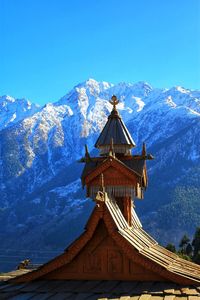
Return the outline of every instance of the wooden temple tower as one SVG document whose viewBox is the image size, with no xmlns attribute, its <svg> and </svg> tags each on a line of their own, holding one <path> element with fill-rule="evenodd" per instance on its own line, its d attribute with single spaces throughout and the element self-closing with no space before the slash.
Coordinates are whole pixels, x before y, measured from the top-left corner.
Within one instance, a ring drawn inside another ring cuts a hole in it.
<svg viewBox="0 0 200 300">
<path fill-rule="evenodd" d="M 86 185 L 87 192 L 87 196 L 97 200 L 101 192 L 105 192 L 109 198 L 116 202 L 129 226 L 132 227 L 132 215 L 133 201 L 135 197 L 141 199 L 143 198 L 143 193 L 147 186 L 147 173 L 145 160 L 154 158 L 150 155 L 147 155 L 145 143 L 140 155 L 131 155 L 131 149 L 136 146 L 129 133 L 116 108 L 118 101 L 115 95 L 110 102 L 113 106 L 113 109 L 104 128 L 94 146 L 100 150 L 100 157 L 94 158 L 90 157 L 86 147 L 85 162 L 85 167 L 82 174 L 82 180 L 83 186 Z"/>
<path fill-rule="evenodd" d="M 95 145 L 99 150 L 99 157 L 91 157 L 86 146 L 85 156 L 82 160 L 85 164 L 82 174 L 82 184 L 86 187 L 87 195 L 97 203 L 86 225 L 85 230 L 80 237 L 73 242 L 63 253 L 40 267 L 36 270 L 15 278 L 14 282 L 30 282 L 36 280 L 86 280 L 87 282 L 93 280 L 103 280 L 134 281 L 173 282 L 179 284 L 194 284 L 200 282 L 200 266 L 182 259 L 162 247 L 150 236 L 144 231 L 134 209 L 134 198 L 143 199 L 143 194 L 148 184 L 146 160 L 154 158 L 151 155 L 146 153 L 146 148 L 144 143 L 140 155 L 132 155 L 131 151 L 135 144 L 130 135 L 118 112 L 116 107 L 118 103 L 116 96 L 113 96 L 111 102 L 113 109 Z"/>
</svg>

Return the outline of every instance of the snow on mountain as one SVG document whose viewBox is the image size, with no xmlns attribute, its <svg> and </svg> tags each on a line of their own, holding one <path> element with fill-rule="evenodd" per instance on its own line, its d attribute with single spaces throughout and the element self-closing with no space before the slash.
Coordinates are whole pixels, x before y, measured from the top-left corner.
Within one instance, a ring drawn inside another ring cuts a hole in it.
<svg viewBox="0 0 200 300">
<path fill-rule="evenodd" d="M 4 135 L 7 150 L 5 162 L 6 166 L 0 169 L 0 175 L 5 169 L 9 169 L 9 178 L 18 177 L 30 170 L 34 170 L 33 175 L 32 185 L 31 191 L 38 184 L 44 180 L 48 180 L 57 174 L 60 168 L 71 163 L 83 154 L 84 142 L 88 144 L 91 152 L 98 134 L 102 129 L 112 108 L 109 101 L 113 94 L 117 95 L 120 101 L 118 109 L 124 121 L 127 125 L 131 132 L 135 141 L 140 144 L 145 141 L 149 148 L 156 143 L 161 142 L 189 124 L 194 119 L 199 121 L 200 113 L 200 93 L 191 91 L 180 87 L 174 87 L 170 89 L 155 89 L 145 82 L 141 82 L 134 84 L 121 83 L 114 85 L 110 83 L 102 82 L 98 82 L 93 79 L 89 79 L 75 87 L 67 94 L 55 103 L 48 104 L 41 108 L 23 99 L 19 100 L 6 96 L 0 98 L 1 111 L 0 112 L 1 119 L 0 128 L 10 128 Z M 14 153 L 18 167 L 13 170 L 6 167 Z M 12 139 L 12 147 L 8 147 L 8 140 Z M 5 155 L 3 148 L 2 153 Z"/>
<path fill-rule="evenodd" d="M 110 83 L 102 82 L 98 82 L 93 79 L 89 79 L 75 87 L 67 94 L 55 103 L 50 103 L 39 109 L 38 107 L 23 99 L 19 100 L 9 97 L 1 97 L 1 104 L 3 108 L 1 111 L 1 116 L 7 110 L 6 120 L 2 118 L 1 127 L 9 126 L 10 129 L 2 135 L 2 144 L 5 142 L 6 154 L 3 147 L 1 156 L 5 157 L 0 170 L 1 178 L 19 177 L 24 174 L 28 179 L 28 188 L 29 192 L 55 176 L 61 168 L 68 165 L 82 156 L 86 141 L 91 152 L 98 134 L 102 129 L 112 108 L 109 102 L 113 94 L 117 95 L 120 101 L 118 109 L 124 121 L 130 130 L 135 141 L 140 145 L 144 141 L 147 143 L 148 147 L 161 142 L 189 124 L 194 119 L 199 121 L 200 111 L 200 96 L 196 91 L 193 97 L 194 92 L 179 87 L 175 87 L 170 89 L 155 89 L 145 82 L 141 82 L 134 84 L 121 83 L 114 85 Z M 9 163 L 14 154 L 17 167 L 13 169 Z M 9 147 L 11 138 L 13 146 Z M 27 173 L 31 174 L 30 179 Z"/>
<path fill-rule="evenodd" d="M 37 112 L 40 108 L 39 105 L 33 104 L 28 100 L 24 99 L 16 99 L 12 97 L 8 96 L 1 96 L 0 99 L 0 130 L 12 125 L 17 122 L 24 119 L 25 118 L 32 115 Z"/>
</svg>

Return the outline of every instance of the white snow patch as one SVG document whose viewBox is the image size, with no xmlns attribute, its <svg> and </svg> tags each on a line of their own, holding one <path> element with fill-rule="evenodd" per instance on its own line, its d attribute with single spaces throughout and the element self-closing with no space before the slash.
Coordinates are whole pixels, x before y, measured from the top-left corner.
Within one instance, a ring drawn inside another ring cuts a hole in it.
<svg viewBox="0 0 200 300">
<path fill-rule="evenodd" d="M 189 92 L 189 90 L 187 90 L 180 86 L 177 86 L 176 89 L 182 93 L 188 94 Z"/>
<path fill-rule="evenodd" d="M 14 113 L 11 118 L 10 121 L 11 122 L 13 122 L 16 118 L 16 113 Z"/>
<path fill-rule="evenodd" d="M 166 100 L 166 103 L 173 108 L 177 107 L 177 106 L 172 99 L 172 96 L 168 96 Z"/>
<path fill-rule="evenodd" d="M 138 97 L 132 96 L 132 99 L 136 99 L 135 100 L 138 106 L 137 112 L 139 112 L 144 108 L 145 104 L 142 100 L 142 99 Z"/>
<path fill-rule="evenodd" d="M 53 192 L 55 193 L 59 196 L 61 197 L 65 197 L 69 196 L 69 195 L 74 193 L 80 188 L 81 184 L 81 183 L 80 179 L 77 179 L 77 180 L 73 182 L 66 186 L 62 186 L 54 189 L 49 192 Z"/>
<path fill-rule="evenodd" d="M 6 94 L 5 99 L 10 102 L 15 102 L 15 98 L 12 97 L 8 95 L 7 96 Z"/>
<path fill-rule="evenodd" d="M 197 112 L 190 108 L 188 108 L 189 112 L 192 114 L 200 116 L 200 113 Z"/>
</svg>

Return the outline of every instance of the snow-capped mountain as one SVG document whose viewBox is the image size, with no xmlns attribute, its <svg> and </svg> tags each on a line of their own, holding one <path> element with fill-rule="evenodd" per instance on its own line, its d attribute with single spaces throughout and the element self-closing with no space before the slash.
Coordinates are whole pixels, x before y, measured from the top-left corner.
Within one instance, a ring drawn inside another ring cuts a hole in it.
<svg viewBox="0 0 200 300">
<path fill-rule="evenodd" d="M 200 222 L 200 217 L 195 213 L 200 207 L 198 199 L 200 192 L 200 91 L 194 91 L 180 87 L 174 87 L 170 89 L 155 89 L 145 82 L 112 84 L 105 82 L 98 82 L 93 79 L 89 79 L 75 87 L 58 101 L 39 107 L 25 100 L 16 100 L 8 96 L 0 98 L 0 209 L 0 223 L 3 230 L 0 234 L 2 245 L 7 248 L 14 243 L 16 250 L 20 248 L 20 242 L 25 247 L 31 248 L 32 243 L 37 242 L 39 246 L 48 249 L 64 247 L 76 234 L 82 230 L 77 223 L 76 218 L 83 224 L 90 211 L 93 204 L 90 200 L 86 201 L 79 179 L 82 167 L 77 161 L 83 154 L 85 143 L 89 146 L 90 152 L 95 152 L 94 145 L 99 133 L 102 129 L 112 108 L 109 100 L 114 93 L 120 100 L 118 109 L 134 140 L 138 146 L 133 152 L 140 152 L 142 142 L 146 142 L 148 151 L 155 155 L 155 160 L 149 163 L 150 185 L 144 201 L 140 203 L 136 201 L 136 207 L 145 224 L 154 235 L 164 243 L 170 228 L 166 230 L 164 222 L 166 210 L 172 210 L 177 227 L 173 227 L 175 223 L 171 222 L 171 239 L 175 242 L 185 230 L 189 235 Z M 188 204 L 183 205 L 185 221 L 181 214 L 176 211 L 174 207 L 181 205 L 181 201 Z M 19 242 L 19 236 L 28 233 L 28 237 Z M 193 198 L 187 202 L 187 198 L 192 192 Z M 187 223 L 193 216 L 193 225 Z M 65 238 L 56 233 L 65 234 Z M 69 222 L 75 226 L 68 227 Z M 179 195 L 184 195 L 184 200 Z"/>
<path fill-rule="evenodd" d="M 32 104 L 29 100 L 23 99 L 16 99 L 12 97 L 4 95 L 6 96 L 0 96 L 0 130 L 1 130 L 9 126 L 11 126 L 21 120 L 32 115 L 38 111 L 40 107 L 38 106 L 40 105 Z"/>
</svg>

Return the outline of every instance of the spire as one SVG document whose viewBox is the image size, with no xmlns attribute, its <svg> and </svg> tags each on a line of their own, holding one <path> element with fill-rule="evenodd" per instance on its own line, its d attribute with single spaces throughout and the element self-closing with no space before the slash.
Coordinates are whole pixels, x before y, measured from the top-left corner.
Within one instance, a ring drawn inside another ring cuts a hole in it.
<svg viewBox="0 0 200 300">
<path fill-rule="evenodd" d="M 102 155 L 106 155 L 109 153 L 110 149 L 110 144 L 111 138 L 113 141 L 113 151 L 117 154 L 122 154 L 126 155 L 128 154 L 130 155 L 131 148 L 135 147 L 135 144 L 131 137 L 130 133 L 129 132 L 121 118 L 117 110 L 116 106 L 118 105 L 119 101 L 115 95 L 113 95 L 110 101 L 110 102 L 113 106 L 113 108 L 110 115 L 109 114 L 108 120 L 99 137 L 95 145 L 96 148 L 100 149 L 100 154 Z"/>
</svg>

